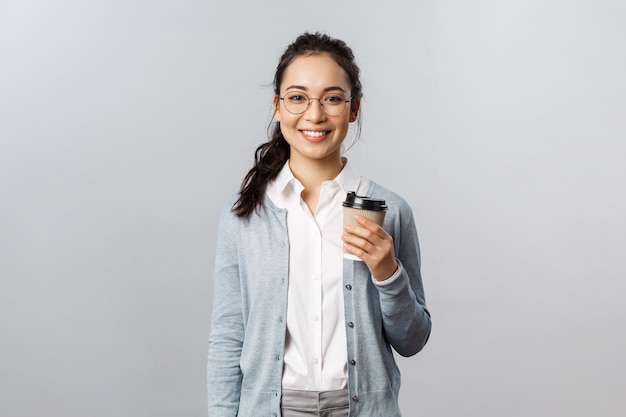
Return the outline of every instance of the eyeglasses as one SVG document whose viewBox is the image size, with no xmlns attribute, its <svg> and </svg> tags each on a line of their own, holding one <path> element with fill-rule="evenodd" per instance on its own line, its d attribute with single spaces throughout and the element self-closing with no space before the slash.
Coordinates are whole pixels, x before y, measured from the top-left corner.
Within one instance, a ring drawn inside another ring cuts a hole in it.
<svg viewBox="0 0 626 417">
<path fill-rule="evenodd" d="M 352 100 L 352 96 L 347 98 L 341 94 L 335 93 L 327 94 L 320 98 L 309 98 L 305 93 L 293 91 L 295 92 L 288 92 L 282 97 L 278 98 L 283 101 L 285 108 L 289 113 L 296 115 L 304 113 L 309 107 L 311 103 L 311 100 L 318 100 L 322 110 L 327 116 L 337 116 L 343 113 L 346 107 L 346 104 Z"/>
</svg>

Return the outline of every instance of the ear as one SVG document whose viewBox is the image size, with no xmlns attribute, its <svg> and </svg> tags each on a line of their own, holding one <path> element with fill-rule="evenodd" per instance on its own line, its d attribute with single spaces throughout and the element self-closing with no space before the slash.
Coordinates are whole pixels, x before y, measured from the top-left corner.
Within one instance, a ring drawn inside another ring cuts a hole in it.
<svg viewBox="0 0 626 417">
<path fill-rule="evenodd" d="M 280 107 L 280 102 L 278 96 L 276 95 L 274 95 L 273 100 L 274 112 L 273 116 L 275 121 L 278 122 L 280 122 L 280 111 L 279 105 Z"/>
<path fill-rule="evenodd" d="M 361 100 L 359 98 L 353 99 L 350 105 L 350 117 L 349 122 L 353 122 L 358 119 L 357 118 L 360 107 Z"/>
</svg>

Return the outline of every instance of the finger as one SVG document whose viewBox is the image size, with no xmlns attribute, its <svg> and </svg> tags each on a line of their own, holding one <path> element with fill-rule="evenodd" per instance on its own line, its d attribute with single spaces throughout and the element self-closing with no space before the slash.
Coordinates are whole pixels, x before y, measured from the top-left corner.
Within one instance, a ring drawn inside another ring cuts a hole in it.
<svg viewBox="0 0 626 417">
<path fill-rule="evenodd" d="M 365 217 L 360 215 L 356 215 L 355 220 L 358 224 L 382 237 L 386 234 L 385 230 L 378 224 L 375 222 Z"/>
<path fill-rule="evenodd" d="M 354 234 L 349 234 L 347 233 L 342 235 L 342 238 L 345 243 L 369 253 L 375 248 L 374 244 L 365 238 Z"/>
<path fill-rule="evenodd" d="M 365 260 L 367 256 L 369 256 L 368 252 L 359 247 L 345 241 L 344 242 L 343 247 L 350 253 L 354 255 L 355 255 L 363 260 Z"/>
<path fill-rule="evenodd" d="M 387 233 L 374 222 L 369 222 L 371 223 L 365 226 L 357 225 L 348 225 L 344 227 L 344 232 L 351 234 L 361 237 L 369 241 L 374 242 L 387 239 Z"/>
<path fill-rule="evenodd" d="M 367 237 L 376 235 L 376 233 L 368 228 L 362 227 L 358 225 L 347 225 L 344 227 L 344 231 L 349 234 L 355 235 L 363 238 L 367 238 Z"/>
</svg>

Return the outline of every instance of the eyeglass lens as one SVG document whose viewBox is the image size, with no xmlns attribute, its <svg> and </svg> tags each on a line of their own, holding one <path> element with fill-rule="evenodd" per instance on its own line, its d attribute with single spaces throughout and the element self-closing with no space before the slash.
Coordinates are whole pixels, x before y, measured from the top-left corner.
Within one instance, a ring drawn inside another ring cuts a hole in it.
<svg viewBox="0 0 626 417">
<path fill-rule="evenodd" d="M 345 98 L 345 96 L 336 93 L 328 94 L 320 98 L 311 98 L 300 92 L 288 92 L 282 98 L 286 110 L 293 114 L 300 114 L 305 112 L 313 100 L 318 100 L 324 113 L 330 116 L 336 116 L 342 114 L 345 109 L 346 105 L 350 100 Z"/>
</svg>

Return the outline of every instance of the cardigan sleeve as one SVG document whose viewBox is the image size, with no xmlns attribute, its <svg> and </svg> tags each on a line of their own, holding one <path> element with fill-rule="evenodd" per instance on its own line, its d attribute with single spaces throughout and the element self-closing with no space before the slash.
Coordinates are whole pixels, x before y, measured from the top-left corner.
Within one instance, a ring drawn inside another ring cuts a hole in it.
<svg viewBox="0 0 626 417">
<path fill-rule="evenodd" d="M 403 199 L 394 222 L 392 233 L 397 260 L 399 265 L 398 276 L 391 282 L 385 285 L 376 285 L 379 295 L 385 335 L 389 342 L 398 353 L 403 356 L 411 356 L 419 352 L 425 345 L 429 337 L 431 329 L 431 317 L 426 305 L 420 269 L 420 252 L 416 228 L 412 212 L 408 204 Z"/>
<path fill-rule="evenodd" d="M 213 305 L 209 342 L 207 376 L 208 402 L 208 417 L 235 417 L 238 412 L 242 380 L 242 374 L 240 366 L 240 360 L 243 343 L 244 327 L 239 272 L 237 234 L 237 219 L 228 206 L 223 209 L 220 219 L 216 248 Z"/>
</svg>

